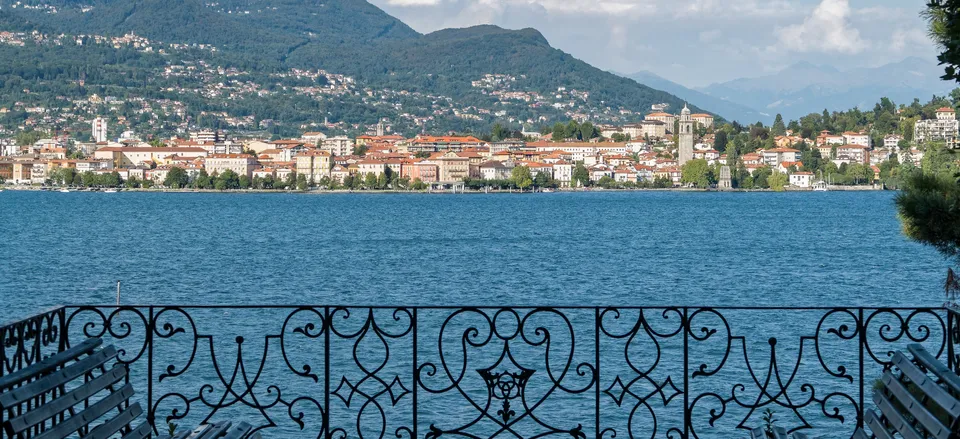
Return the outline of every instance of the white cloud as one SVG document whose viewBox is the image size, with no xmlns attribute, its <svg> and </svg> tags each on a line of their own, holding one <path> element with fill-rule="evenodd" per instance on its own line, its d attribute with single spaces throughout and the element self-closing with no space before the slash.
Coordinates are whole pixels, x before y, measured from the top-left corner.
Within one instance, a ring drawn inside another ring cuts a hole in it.
<svg viewBox="0 0 960 439">
<path fill-rule="evenodd" d="M 891 35 L 890 49 L 897 52 L 909 51 L 918 46 L 929 46 L 931 43 L 925 31 L 920 29 L 898 29 Z"/>
<path fill-rule="evenodd" d="M 820 4 L 815 8 L 810 16 L 806 17 L 802 23 L 779 28 L 776 32 L 781 45 L 790 50 L 801 52 L 831 52 L 851 54 L 856 54 L 865 50 L 868 45 L 861 37 L 858 29 L 854 27 L 850 21 L 851 11 L 849 0 L 822 0 Z"/>
<path fill-rule="evenodd" d="M 718 29 L 706 31 L 701 31 L 699 34 L 699 40 L 704 43 L 711 42 L 718 39 L 722 35 L 722 31 Z"/>
</svg>

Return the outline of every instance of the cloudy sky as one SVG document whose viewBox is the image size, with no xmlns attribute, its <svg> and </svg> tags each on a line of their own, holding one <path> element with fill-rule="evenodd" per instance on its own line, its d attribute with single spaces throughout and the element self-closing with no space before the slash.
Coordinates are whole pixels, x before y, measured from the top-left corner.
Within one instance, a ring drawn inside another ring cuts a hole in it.
<svg viewBox="0 0 960 439">
<path fill-rule="evenodd" d="M 377 5 L 422 33 L 450 27 L 464 27 L 479 24 L 493 24 L 514 29 L 533 27 L 542 32 L 552 45 L 603 69 L 626 73 L 647 70 L 688 86 L 700 86 L 742 77 L 761 76 L 800 61 L 832 65 L 842 70 L 859 66 L 874 67 L 913 56 L 935 59 L 935 46 L 926 36 L 924 22 L 917 16 L 926 0 L 371 0 Z"/>
</svg>

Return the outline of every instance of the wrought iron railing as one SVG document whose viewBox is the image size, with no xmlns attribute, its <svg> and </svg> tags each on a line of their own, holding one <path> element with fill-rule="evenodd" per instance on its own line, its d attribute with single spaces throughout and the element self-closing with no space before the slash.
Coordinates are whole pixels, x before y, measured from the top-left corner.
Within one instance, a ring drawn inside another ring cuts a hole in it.
<svg viewBox="0 0 960 439">
<path fill-rule="evenodd" d="M 946 309 L 834 308 L 586 307 L 582 308 L 249 306 L 188 306 L 80 307 L 69 306 L 0 327 L 0 376 L 88 337 L 101 337 L 120 348 L 119 360 L 131 366 L 130 378 L 157 431 L 165 432 L 170 423 L 191 426 L 209 419 L 236 418 L 255 424 L 265 437 L 376 438 L 502 437 L 507 438 L 728 438 L 745 436 L 744 428 L 761 426 L 764 411 L 772 410 L 778 426 L 824 437 L 850 437 L 861 424 L 874 382 L 888 366 L 893 351 L 918 342 L 956 369 L 959 317 Z"/>
</svg>

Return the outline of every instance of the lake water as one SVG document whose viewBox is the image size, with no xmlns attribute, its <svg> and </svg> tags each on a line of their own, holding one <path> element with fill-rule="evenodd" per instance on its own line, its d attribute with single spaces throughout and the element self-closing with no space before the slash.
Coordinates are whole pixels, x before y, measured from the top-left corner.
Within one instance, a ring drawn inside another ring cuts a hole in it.
<svg viewBox="0 0 960 439">
<path fill-rule="evenodd" d="M 54 193 L 3 191 L 0 196 L 0 322 L 59 304 L 112 304 L 117 280 L 123 281 L 123 304 L 269 305 L 273 308 L 158 310 L 152 339 L 136 309 L 118 315 L 107 338 L 125 351 L 138 397 L 161 418 L 189 411 L 184 427 L 199 423 L 209 413 L 266 426 L 265 437 L 318 437 L 322 419 L 318 408 L 329 391 L 331 431 L 342 428 L 343 437 L 396 437 L 423 436 L 435 422 L 442 427 L 464 425 L 478 416 L 468 399 L 483 402 L 488 388 L 477 371 L 497 365 L 497 357 L 509 350 L 521 364 L 511 366 L 502 358 L 503 371 L 533 370 L 524 398 L 547 400 L 537 411 L 547 424 L 569 428 L 582 424 L 589 437 L 679 437 L 687 406 L 696 438 L 747 436 L 738 426 L 759 426 L 761 409 L 771 403 L 784 427 L 796 429 L 812 424 L 820 437 L 849 437 L 856 425 L 855 404 L 868 392 L 890 350 L 901 349 L 908 336 L 922 338 L 931 350 L 941 349 L 945 325 L 935 314 L 810 310 L 722 310 L 722 314 L 690 310 L 690 335 L 678 329 L 684 310 L 565 310 L 562 320 L 548 312 L 520 310 L 516 317 L 489 309 L 454 318 L 448 309 L 394 310 L 335 312 L 329 347 L 317 334 L 324 305 L 377 306 L 540 306 L 919 307 L 940 305 L 945 262 L 935 251 L 903 238 L 890 192 L 767 193 L 596 192 L 523 195 L 324 194 Z M 231 367 L 241 363 L 260 377 L 250 392 L 270 407 L 262 411 L 201 398 L 226 392 Z M 797 375 L 775 402 L 720 402 L 713 394 L 753 401 L 766 374 Z M 578 368 L 562 380 L 566 387 L 552 394 L 548 371 L 566 351 L 571 365 L 596 364 L 596 382 L 590 367 Z M 95 312 L 81 311 L 67 330 L 79 340 L 104 324 Z M 377 403 L 348 403 L 351 384 L 380 395 Z M 474 342 L 489 336 L 490 343 L 458 349 L 438 348 L 442 339 L 453 347 L 476 327 Z M 493 405 L 476 434 L 484 438 L 498 431 Z M 461 363 L 466 377 L 462 383 L 441 372 L 439 365 Z M 552 358 L 537 341 L 540 324 L 550 332 Z M 516 427 L 525 438 L 543 430 L 538 424 Z M 864 321 L 866 345 L 850 333 Z M 823 417 L 837 406 L 847 422 Z M 322 306 L 305 311 L 275 306 L 300 304 Z M 292 419 L 300 410 L 308 413 L 305 428 Z M 411 400 L 394 381 L 420 393 Z M 697 376 L 691 372 L 700 365 L 717 373 Z M 309 365 L 320 379 L 304 376 L 301 365 Z M 525 318 L 521 339 L 509 333 Z M 710 409 L 726 412 L 714 425 Z M 286 403 L 271 406 L 280 389 Z M 150 345 L 152 363 L 139 355 Z M 236 336 L 245 337 L 241 357 Z M 171 370 L 183 375 L 160 378 Z M 779 338 L 774 356 L 771 337 Z"/>
<path fill-rule="evenodd" d="M 514 194 L 491 195 L 351 194 L 317 195 L 283 194 L 61 193 L 4 191 L 0 197 L 0 291 L 9 301 L 0 310 L 0 322 L 57 304 L 97 304 L 114 302 L 116 280 L 121 280 L 123 304 L 215 304 L 476 305 L 480 304 L 535 305 L 925 306 L 941 303 L 940 283 L 946 262 L 934 251 L 903 238 L 890 192 L 771 193 L 681 193 L 673 192 Z"/>
</svg>

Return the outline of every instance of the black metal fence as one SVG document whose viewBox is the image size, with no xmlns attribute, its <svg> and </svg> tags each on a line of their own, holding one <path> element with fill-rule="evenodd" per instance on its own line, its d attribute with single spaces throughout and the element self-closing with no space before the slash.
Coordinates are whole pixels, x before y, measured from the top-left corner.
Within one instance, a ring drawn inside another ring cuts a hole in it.
<svg viewBox="0 0 960 439">
<path fill-rule="evenodd" d="M 207 420 L 242 419 L 257 426 L 265 437 L 366 438 L 537 438 L 549 436 L 584 438 L 726 438 L 746 436 L 744 428 L 760 426 L 768 409 L 780 427 L 824 437 L 849 438 L 860 425 L 875 381 L 889 365 L 892 352 L 919 342 L 956 370 L 960 320 L 955 312 L 943 309 L 833 308 L 586 307 L 582 308 L 251 306 L 185 306 L 81 307 L 67 306 L 0 327 L 0 376 L 89 337 L 102 337 L 119 348 L 119 361 L 130 365 L 130 379 L 157 430 L 165 433 L 171 423 L 188 428 Z"/>
</svg>

